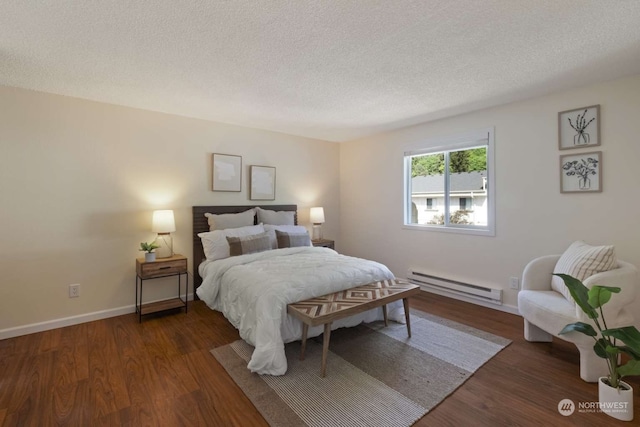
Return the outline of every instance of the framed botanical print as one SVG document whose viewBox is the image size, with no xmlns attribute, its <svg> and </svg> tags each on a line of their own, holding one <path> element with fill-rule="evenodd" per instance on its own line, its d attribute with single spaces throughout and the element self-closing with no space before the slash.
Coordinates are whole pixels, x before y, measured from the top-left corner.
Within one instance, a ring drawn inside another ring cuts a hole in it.
<svg viewBox="0 0 640 427">
<path fill-rule="evenodd" d="M 598 192 L 602 192 L 602 151 L 570 155 L 566 155 L 560 156 L 560 173 L 561 193 L 575 193 Z"/>
<path fill-rule="evenodd" d="M 594 105 L 566 111 L 558 113 L 558 127 L 559 149 L 562 150 L 588 147 L 601 145 L 600 138 L 600 125 L 599 121 L 600 105 Z"/>
</svg>

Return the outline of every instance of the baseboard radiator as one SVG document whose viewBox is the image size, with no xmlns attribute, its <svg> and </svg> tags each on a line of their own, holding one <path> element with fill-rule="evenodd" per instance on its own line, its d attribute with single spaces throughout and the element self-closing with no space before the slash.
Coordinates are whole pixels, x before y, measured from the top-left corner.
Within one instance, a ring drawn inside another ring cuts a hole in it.
<svg viewBox="0 0 640 427">
<path fill-rule="evenodd" d="M 412 283 L 417 284 L 427 291 L 431 289 L 435 291 L 463 296 L 488 302 L 502 306 L 502 290 L 485 287 L 462 282 L 441 277 L 439 277 L 418 269 L 410 269 L 408 272 L 408 280 Z"/>
</svg>

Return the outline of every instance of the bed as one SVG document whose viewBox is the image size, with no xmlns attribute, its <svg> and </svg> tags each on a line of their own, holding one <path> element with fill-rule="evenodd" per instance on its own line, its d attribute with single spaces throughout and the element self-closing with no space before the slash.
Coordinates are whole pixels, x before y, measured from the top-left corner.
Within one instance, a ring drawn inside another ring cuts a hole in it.
<svg viewBox="0 0 640 427">
<path fill-rule="evenodd" d="M 284 351 L 284 343 L 300 340 L 302 333 L 302 322 L 287 314 L 287 304 L 369 283 L 395 277 L 387 267 L 377 262 L 341 255 L 329 248 L 296 245 L 218 258 L 211 256 L 210 237 L 222 233 L 253 232 L 255 227 L 261 228 L 256 214 L 253 218 L 253 226 L 238 227 L 233 230 L 225 229 L 220 232 L 210 232 L 209 219 L 204 214 L 240 214 L 256 206 L 193 206 L 193 267 L 196 295 L 212 309 L 219 311 L 238 329 L 242 338 L 255 348 L 248 366 L 251 371 L 259 374 L 282 375 L 286 373 L 287 363 Z M 354 326 L 358 324 L 382 319 L 382 310 L 376 309 L 334 322 L 332 329 Z M 257 205 L 269 212 L 289 212 L 288 216 L 297 226 L 297 205 Z M 388 305 L 388 315 L 390 319 L 404 323 L 404 311 L 401 301 Z M 308 329 L 308 337 L 320 335 L 323 331 L 321 326 Z M 262 239 L 263 232 L 245 238 L 257 240 Z M 278 233 L 279 239 L 282 235 L 293 238 L 298 234 Z M 271 226 L 279 229 L 289 227 Z"/>
</svg>

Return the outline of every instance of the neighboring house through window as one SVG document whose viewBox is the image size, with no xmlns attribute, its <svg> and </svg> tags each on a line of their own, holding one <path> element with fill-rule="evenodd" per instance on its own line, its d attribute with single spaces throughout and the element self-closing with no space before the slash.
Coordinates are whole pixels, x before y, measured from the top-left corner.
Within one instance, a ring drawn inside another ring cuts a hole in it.
<svg viewBox="0 0 640 427">
<path fill-rule="evenodd" d="M 425 141 L 424 148 L 405 152 L 405 226 L 428 230 L 449 231 L 486 235 L 494 235 L 495 225 L 495 186 L 491 185 L 494 173 L 493 156 L 493 129 L 485 130 L 443 139 L 438 141 Z"/>
</svg>

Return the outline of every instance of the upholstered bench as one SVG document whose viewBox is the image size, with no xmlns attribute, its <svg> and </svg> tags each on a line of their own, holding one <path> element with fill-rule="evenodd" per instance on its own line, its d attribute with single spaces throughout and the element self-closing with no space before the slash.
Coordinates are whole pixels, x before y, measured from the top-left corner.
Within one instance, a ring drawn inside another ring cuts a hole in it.
<svg viewBox="0 0 640 427">
<path fill-rule="evenodd" d="M 396 279 L 375 282 L 349 289 L 287 305 L 288 313 L 303 322 L 300 359 L 304 360 L 307 336 L 309 326 L 324 325 L 323 348 L 321 367 L 321 374 L 323 378 L 326 373 L 326 363 L 332 322 L 347 317 L 378 307 L 382 307 L 385 327 L 388 323 L 386 304 L 401 299 L 403 300 L 408 336 L 411 337 L 410 319 L 408 298 L 419 293 L 419 286 Z"/>
</svg>

